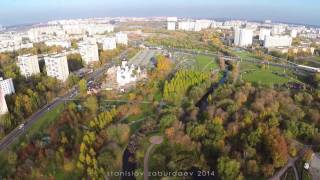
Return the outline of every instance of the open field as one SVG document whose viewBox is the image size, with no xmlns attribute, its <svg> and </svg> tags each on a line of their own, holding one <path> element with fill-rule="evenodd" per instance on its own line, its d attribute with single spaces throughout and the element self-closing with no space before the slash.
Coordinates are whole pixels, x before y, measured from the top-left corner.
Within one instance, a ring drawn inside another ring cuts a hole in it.
<svg viewBox="0 0 320 180">
<path fill-rule="evenodd" d="M 178 68 L 183 69 L 190 69 L 202 71 L 210 71 L 219 67 L 218 66 L 216 59 L 214 57 L 199 55 L 192 55 L 192 54 L 176 52 L 174 55 L 174 59 L 176 63 Z"/>
<path fill-rule="evenodd" d="M 195 58 L 196 62 L 196 67 L 195 65 L 196 69 L 197 69 L 201 71 L 210 71 L 210 70 L 218 68 L 218 64 L 216 63 L 216 59 L 212 57 L 206 56 L 198 56 Z"/>
<path fill-rule="evenodd" d="M 264 69 L 258 66 L 258 65 L 243 61 L 240 65 L 240 69 L 242 77 L 243 80 L 248 81 L 253 83 L 257 83 L 265 85 L 283 84 L 288 82 L 297 81 L 293 74 L 289 71 L 279 67 L 270 66 Z"/>
</svg>

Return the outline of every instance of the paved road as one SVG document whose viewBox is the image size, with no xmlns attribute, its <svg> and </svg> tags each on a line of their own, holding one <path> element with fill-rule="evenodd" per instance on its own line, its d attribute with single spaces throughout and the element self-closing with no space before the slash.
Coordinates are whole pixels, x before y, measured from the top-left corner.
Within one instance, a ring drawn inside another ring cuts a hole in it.
<svg viewBox="0 0 320 180">
<path fill-rule="evenodd" d="M 13 130 L 5 137 L 0 141 L 0 151 L 2 151 L 9 147 L 12 144 L 20 137 L 25 134 L 30 127 L 38 121 L 40 117 L 41 117 L 47 112 L 65 102 L 64 99 L 72 98 L 78 94 L 78 86 L 76 85 L 69 91 L 64 95 L 55 99 L 50 103 L 46 105 L 35 113 L 25 121 L 24 126 L 21 130 L 18 127 Z M 86 79 L 89 81 L 94 81 L 102 76 L 106 70 L 115 64 L 114 59 L 113 61 L 101 67 L 92 73 L 88 75 Z M 126 52 L 126 51 L 119 55 L 119 57 L 122 57 Z"/>
</svg>

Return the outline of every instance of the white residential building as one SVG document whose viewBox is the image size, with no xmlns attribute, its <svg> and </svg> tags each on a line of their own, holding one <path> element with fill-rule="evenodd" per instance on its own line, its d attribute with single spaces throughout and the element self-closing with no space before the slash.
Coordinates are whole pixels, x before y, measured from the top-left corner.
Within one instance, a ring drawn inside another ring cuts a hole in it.
<svg viewBox="0 0 320 180">
<path fill-rule="evenodd" d="M 103 41 L 103 50 L 111 50 L 116 49 L 116 39 L 113 37 L 106 37 L 108 38 L 104 38 Z"/>
<path fill-rule="evenodd" d="M 178 18 L 176 17 L 168 17 L 167 20 L 167 30 L 171 30 L 172 31 L 176 30 L 176 24 L 178 20 Z"/>
<path fill-rule="evenodd" d="M 117 44 L 128 45 L 128 38 L 127 34 L 122 32 L 118 32 L 117 34 L 116 32 L 116 42 Z"/>
<path fill-rule="evenodd" d="M 89 35 L 102 34 L 108 32 L 106 33 L 110 33 L 114 31 L 114 26 L 110 24 L 91 24 L 89 25 L 88 25 L 86 29 Z"/>
<path fill-rule="evenodd" d="M 4 95 L 10 95 L 15 93 L 15 89 L 13 83 L 12 78 L 6 79 L 4 80 L 1 76 L 0 79 L 0 87 Z"/>
<path fill-rule="evenodd" d="M 253 30 L 249 29 L 247 29 L 235 28 L 234 33 L 234 45 L 237 46 L 242 47 L 246 47 L 252 45 L 253 34 Z"/>
<path fill-rule="evenodd" d="M 70 48 L 71 48 L 71 41 L 67 40 L 48 40 L 50 41 L 45 41 L 45 44 L 48 46 L 60 46 L 67 49 Z"/>
<path fill-rule="evenodd" d="M 264 41 L 267 36 L 271 36 L 271 29 L 261 28 L 259 34 L 259 39 L 260 41 Z"/>
<path fill-rule="evenodd" d="M 61 27 L 56 25 L 54 26 L 47 26 L 31 28 L 27 33 L 29 38 L 31 42 L 39 42 L 43 41 L 45 36 L 52 36 L 50 37 L 56 36 L 60 36 L 64 37 L 65 35 L 65 33 Z"/>
<path fill-rule="evenodd" d="M 295 29 L 293 29 L 290 31 L 290 35 L 292 38 L 296 38 L 298 33 L 299 32 Z"/>
<path fill-rule="evenodd" d="M 195 22 L 191 21 L 182 21 L 178 23 L 178 28 L 179 30 L 188 31 L 194 31 L 195 29 Z"/>
<path fill-rule="evenodd" d="M 290 47 L 292 43 L 292 38 L 289 36 L 270 36 L 265 38 L 264 46 L 265 48 L 278 47 Z"/>
<path fill-rule="evenodd" d="M 82 59 L 85 63 L 86 64 L 88 64 L 99 61 L 99 57 L 98 48 L 97 44 L 89 41 L 87 42 L 85 41 L 78 44 L 79 46 L 79 51 L 81 55 Z"/>
<path fill-rule="evenodd" d="M 208 20 L 204 20 L 206 19 L 202 20 L 196 20 L 194 30 L 197 31 L 201 31 L 201 30 L 210 28 L 212 24 L 212 21 Z"/>
<path fill-rule="evenodd" d="M 272 35 L 279 35 L 283 34 L 286 30 L 286 27 L 288 26 L 281 24 L 277 25 L 274 25 L 272 28 Z"/>
<path fill-rule="evenodd" d="M 59 54 L 50 55 L 45 57 L 44 56 L 46 71 L 48 76 L 56 78 L 62 81 L 66 81 L 69 75 L 69 71 L 67 59 L 66 55 L 63 53 Z"/>
<path fill-rule="evenodd" d="M 19 67 L 20 71 L 21 74 L 26 77 L 29 77 L 36 74 L 40 73 L 39 63 L 38 60 L 38 56 L 36 55 L 30 55 L 30 54 L 28 55 L 18 56 L 18 60 L 17 65 Z"/>
<path fill-rule="evenodd" d="M 63 25 L 62 27 L 65 32 L 70 35 L 74 35 L 77 34 L 77 35 L 81 34 L 85 34 L 86 30 L 85 25 L 83 24 L 66 24 L 68 25 Z"/>
<path fill-rule="evenodd" d="M 8 111 L 7 103 L 6 102 L 4 92 L 3 94 L 1 87 L 0 89 L 0 115 L 3 115 L 7 113 Z"/>
</svg>

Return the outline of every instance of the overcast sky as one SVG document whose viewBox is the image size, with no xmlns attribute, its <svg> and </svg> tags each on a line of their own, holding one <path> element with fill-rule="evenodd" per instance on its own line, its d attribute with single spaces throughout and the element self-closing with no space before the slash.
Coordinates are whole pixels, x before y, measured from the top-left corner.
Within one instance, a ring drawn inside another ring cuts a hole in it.
<svg viewBox="0 0 320 180">
<path fill-rule="evenodd" d="M 320 0 L 222 0 L 133 0 L 0 0 L 0 24 L 5 25 L 10 25 L 40 22 L 57 19 L 92 17 L 117 16 L 171 16 L 188 17 L 211 18 L 235 18 L 253 20 L 261 20 L 270 19 L 274 21 L 289 22 L 305 24 L 320 25 Z"/>
</svg>

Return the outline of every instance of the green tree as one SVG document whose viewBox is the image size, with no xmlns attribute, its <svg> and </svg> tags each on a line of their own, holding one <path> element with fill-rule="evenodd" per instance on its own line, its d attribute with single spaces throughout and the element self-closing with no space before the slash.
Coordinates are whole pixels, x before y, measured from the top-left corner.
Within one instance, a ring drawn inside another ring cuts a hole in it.
<svg viewBox="0 0 320 180">
<path fill-rule="evenodd" d="M 85 79 L 81 79 L 78 83 L 80 92 L 82 94 L 86 94 L 87 92 L 87 81 Z"/>
<path fill-rule="evenodd" d="M 218 159 L 218 164 L 217 166 L 219 175 L 222 179 L 229 180 L 235 180 L 240 174 L 240 163 L 234 159 L 231 159 L 227 156 L 223 156 Z"/>
<path fill-rule="evenodd" d="M 165 116 L 161 117 L 160 122 L 160 127 L 162 131 L 166 130 L 164 129 L 171 126 L 173 122 L 177 120 L 176 116 L 173 114 L 166 114 L 168 115 L 163 115 Z"/>
<path fill-rule="evenodd" d="M 84 103 L 84 107 L 86 107 L 92 115 L 95 115 L 97 113 L 98 109 L 98 103 L 96 97 L 92 96 L 88 97 Z"/>
</svg>

